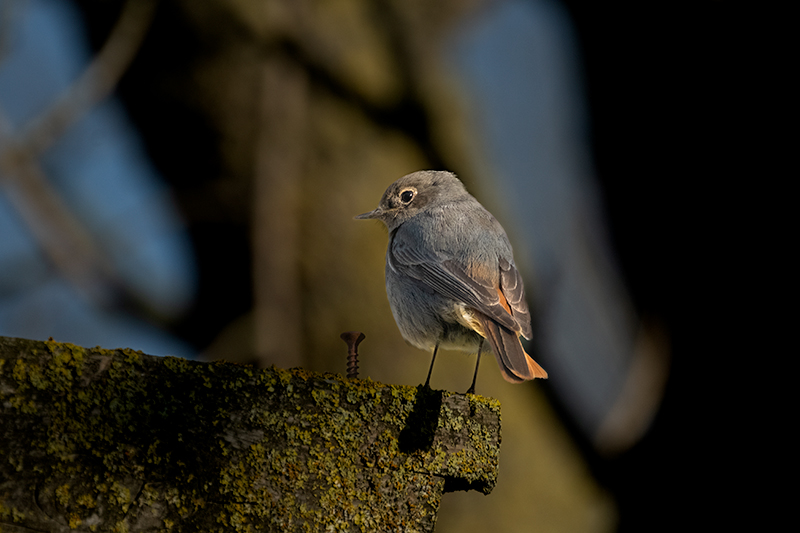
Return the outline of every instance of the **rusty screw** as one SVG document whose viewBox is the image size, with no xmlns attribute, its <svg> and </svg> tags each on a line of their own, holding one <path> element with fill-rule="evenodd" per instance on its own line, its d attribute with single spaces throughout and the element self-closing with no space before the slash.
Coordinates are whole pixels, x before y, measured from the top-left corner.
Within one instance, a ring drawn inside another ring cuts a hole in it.
<svg viewBox="0 0 800 533">
<path fill-rule="evenodd" d="M 357 349 L 359 344 L 365 339 L 365 335 L 361 332 L 357 331 L 349 331 L 341 334 L 340 337 L 348 344 L 347 371 L 347 377 L 353 379 L 358 378 L 358 353 Z"/>
</svg>

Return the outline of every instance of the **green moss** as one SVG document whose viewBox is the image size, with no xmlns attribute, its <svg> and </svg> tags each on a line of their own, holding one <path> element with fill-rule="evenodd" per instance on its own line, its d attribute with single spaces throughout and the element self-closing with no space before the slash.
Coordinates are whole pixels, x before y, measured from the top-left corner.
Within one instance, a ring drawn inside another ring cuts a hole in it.
<svg viewBox="0 0 800 533">
<path fill-rule="evenodd" d="M 101 530 L 125 531 L 138 520 L 158 520 L 163 530 L 280 531 L 287 529 L 318 531 L 323 523 L 330 531 L 349 530 L 373 531 L 378 523 L 385 529 L 413 531 L 417 523 L 432 525 L 443 490 L 474 488 L 488 493 L 495 484 L 499 446 L 499 402 L 473 395 L 466 397 L 429 389 L 395 386 L 296 369 L 256 369 L 225 363 L 200 363 L 171 357 L 155 358 L 130 350 L 85 349 L 69 344 L 28 342 L 29 357 L 9 357 L 0 350 L 0 399 L 15 416 L 48 420 L 31 436 L 29 449 L 11 451 L 5 467 L 15 472 L 32 470 L 55 510 L 76 527 L 97 516 L 98 509 L 107 510 Z M 0 506 L 0 518 L 13 515 Z"/>
</svg>

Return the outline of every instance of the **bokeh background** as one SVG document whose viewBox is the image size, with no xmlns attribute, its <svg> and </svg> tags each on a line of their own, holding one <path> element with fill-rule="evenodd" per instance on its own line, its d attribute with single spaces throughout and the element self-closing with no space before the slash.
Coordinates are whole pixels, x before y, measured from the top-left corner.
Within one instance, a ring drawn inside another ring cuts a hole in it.
<svg viewBox="0 0 800 533">
<path fill-rule="evenodd" d="M 354 215 L 373 209 L 387 185 L 404 174 L 426 168 L 453 170 L 506 228 L 524 276 L 536 334 L 528 349 L 549 372 L 550 380 L 515 386 L 503 382 L 492 358 L 483 358 L 477 392 L 500 399 L 504 413 L 500 481 L 493 494 L 455 493 L 444 497 L 436 530 L 443 532 L 589 532 L 683 530 L 686 523 L 718 525 L 729 515 L 721 460 L 730 408 L 716 386 L 732 360 L 713 339 L 721 304 L 713 287 L 732 230 L 716 207 L 738 185 L 730 180 L 732 143 L 742 113 L 731 90 L 749 66 L 739 9 L 718 0 L 671 6 L 559 0 L 0 0 L 0 335 L 139 349 L 147 353 L 344 373 L 346 350 L 340 332 L 362 330 L 360 374 L 385 383 L 417 385 L 425 378 L 430 355 L 405 345 L 393 321 L 382 286 L 386 233 L 380 224 L 352 220 Z M 433 387 L 463 392 L 471 380 L 474 356 L 444 352 L 431 378 Z"/>
</svg>

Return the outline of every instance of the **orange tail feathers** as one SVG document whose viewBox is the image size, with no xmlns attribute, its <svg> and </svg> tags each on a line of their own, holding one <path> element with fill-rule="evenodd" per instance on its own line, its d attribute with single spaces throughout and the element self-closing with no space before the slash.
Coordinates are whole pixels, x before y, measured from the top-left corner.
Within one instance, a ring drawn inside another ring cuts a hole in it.
<svg viewBox="0 0 800 533">
<path fill-rule="evenodd" d="M 546 379 L 548 378 L 548 374 L 528 353 L 523 351 L 526 355 L 529 369 L 534 378 Z"/>
<path fill-rule="evenodd" d="M 505 380 L 512 383 L 519 383 L 537 378 L 546 379 L 548 374 L 530 355 L 526 353 L 519 339 L 519 334 L 509 330 L 484 316 L 479 316 L 484 331 L 491 345 L 502 374 Z"/>
</svg>

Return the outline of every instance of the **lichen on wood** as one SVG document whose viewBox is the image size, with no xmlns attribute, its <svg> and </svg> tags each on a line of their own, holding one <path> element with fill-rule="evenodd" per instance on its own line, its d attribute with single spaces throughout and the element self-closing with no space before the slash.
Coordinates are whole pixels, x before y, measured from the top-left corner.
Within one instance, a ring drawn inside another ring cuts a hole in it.
<svg viewBox="0 0 800 533">
<path fill-rule="evenodd" d="M 364 531 L 432 531 L 443 492 L 455 490 L 491 491 L 496 481 L 500 440 L 500 406 L 495 399 L 386 384 L 303 370 L 259 369 L 222 362 L 207 363 L 169 357 L 154 357 L 130 350 L 87 349 L 69 344 L 0 337 L 0 532 L 20 527 L 43 531 Z"/>
</svg>

